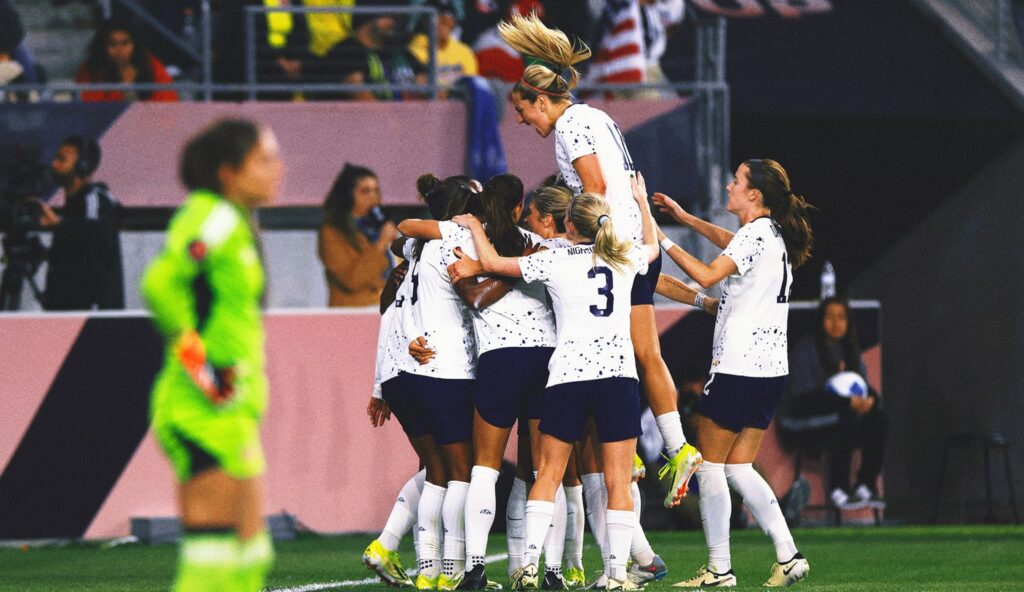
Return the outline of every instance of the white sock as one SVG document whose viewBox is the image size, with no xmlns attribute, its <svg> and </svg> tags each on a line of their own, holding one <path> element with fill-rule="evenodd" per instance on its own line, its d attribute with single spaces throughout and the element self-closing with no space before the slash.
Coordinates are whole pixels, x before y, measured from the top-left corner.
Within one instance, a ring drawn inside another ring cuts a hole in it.
<svg viewBox="0 0 1024 592">
<path fill-rule="evenodd" d="M 724 470 L 729 486 L 740 494 L 754 518 L 774 544 L 778 563 L 783 563 L 792 558 L 797 552 L 795 543 L 773 491 L 760 474 L 755 471 L 750 463 L 744 464 L 726 464 Z"/>
<path fill-rule="evenodd" d="M 655 418 L 658 428 L 663 440 L 666 453 L 670 459 L 675 456 L 686 443 L 685 436 L 682 429 L 681 420 L 678 411 L 674 411 L 660 415 Z"/>
<path fill-rule="evenodd" d="M 560 573 L 565 544 L 567 525 L 567 507 L 565 494 L 560 486 L 556 491 L 552 521 L 544 543 L 544 550 L 545 566 L 548 571 L 556 570 Z"/>
<path fill-rule="evenodd" d="M 626 566 L 633 532 L 636 522 L 636 516 L 632 511 L 622 510 L 606 510 L 606 520 L 608 536 L 609 556 L 609 563 L 607 573 L 610 578 L 621 580 L 626 579 Z"/>
<path fill-rule="evenodd" d="M 599 547 L 604 567 L 606 567 L 608 555 L 607 548 L 606 512 L 607 508 L 607 494 L 604 488 L 603 473 L 590 473 L 581 476 L 584 496 L 586 500 L 586 516 L 592 532 Z"/>
<path fill-rule="evenodd" d="M 528 489 L 525 481 L 516 476 L 514 480 L 507 506 L 506 515 L 506 523 L 509 563 L 508 567 L 510 577 L 516 569 L 523 567 L 523 556 L 525 549 L 525 515 Z"/>
<path fill-rule="evenodd" d="M 411 530 L 417 519 L 417 511 L 425 476 L 425 470 L 421 470 L 408 480 L 400 491 L 398 496 L 382 532 L 378 539 L 389 552 L 398 550 L 400 540 Z"/>
<path fill-rule="evenodd" d="M 465 536 L 465 512 L 466 498 L 470 483 L 459 481 L 449 481 L 447 493 L 443 505 L 443 524 L 444 528 L 443 555 L 443 573 L 450 576 L 464 571 L 466 553 Z"/>
<path fill-rule="evenodd" d="M 724 464 L 705 461 L 698 467 L 697 476 L 700 493 L 699 504 L 705 537 L 709 552 L 708 569 L 716 573 L 722 574 L 731 570 L 731 557 L 729 545 L 730 532 L 731 498 L 724 470 Z"/>
<path fill-rule="evenodd" d="M 655 554 L 645 534 L 640 521 L 642 510 L 642 500 L 638 484 L 634 481 L 631 485 L 631 490 L 636 521 L 633 530 L 630 552 L 631 556 L 639 566 L 646 566 L 653 563 Z"/>
<path fill-rule="evenodd" d="M 586 518 L 583 500 L 583 486 L 563 486 L 567 504 L 567 521 L 565 551 L 567 567 L 583 568 L 582 560 L 584 537 L 585 520 Z"/>
<path fill-rule="evenodd" d="M 487 547 L 488 535 L 493 524 L 496 507 L 496 495 L 495 490 L 499 472 L 488 467 L 476 465 L 472 468 L 471 480 L 466 498 L 465 516 L 466 565 L 470 569 L 479 564 L 484 564 Z"/>
<path fill-rule="evenodd" d="M 442 555 L 441 543 L 443 534 L 442 511 L 443 504 L 447 489 L 425 481 L 418 508 L 417 527 L 419 534 L 416 547 L 419 567 L 420 572 L 430 577 L 438 575 L 440 571 Z"/>
<path fill-rule="evenodd" d="M 554 502 L 535 500 L 528 500 L 526 504 L 525 523 L 525 540 L 526 546 L 522 565 L 537 565 L 538 563 L 544 541 L 549 530 L 555 507 Z"/>
</svg>

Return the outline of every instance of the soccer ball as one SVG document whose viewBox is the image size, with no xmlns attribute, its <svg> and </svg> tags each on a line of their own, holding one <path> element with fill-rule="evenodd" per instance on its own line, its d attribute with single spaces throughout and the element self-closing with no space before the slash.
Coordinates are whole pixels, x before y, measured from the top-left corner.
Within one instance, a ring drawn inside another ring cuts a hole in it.
<svg viewBox="0 0 1024 592">
<path fill-rule="evenodd" d="M 864 397 L 868 396 L 868 387 L 866 381 L 857 372 L 845 371 L 836 374 L 829 379 L 826 386 L 829 393 L 843 397 Z"/>
</svg>

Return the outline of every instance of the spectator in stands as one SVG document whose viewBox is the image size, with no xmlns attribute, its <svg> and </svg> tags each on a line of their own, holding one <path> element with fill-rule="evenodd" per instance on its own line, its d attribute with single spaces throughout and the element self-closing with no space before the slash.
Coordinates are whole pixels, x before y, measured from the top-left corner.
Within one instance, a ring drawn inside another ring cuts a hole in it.
<svg viewBox="0 0 1024 592">
<path fill-rule="evenodd" d="M 259 81 L 264 82 L 320 82 L 323 75 L 323 60 L 336 45 L 350 36 L 352 29 L 352 12 L 311 12 L 305 13 L 269 12 L 262 16 L 266 25 L 266 48 L 261 50 L 257 56 L 260 72 Z M 301 6 L 311 8 L 341 8 L 355 6 L 355 0 L 302 0 Z M 273 8 L 290 4 L 283 0 L 262 0 L 262 6 Z"/>
<path fill-rule="evenodd" d="M 115 20 L 109 20 L 101 23 L 88 47 L 86 60 L 79 68 L 74 80 L 79 83 L 173 83 L 172 79 L 161 62 L 139 43 L 139 37 L 128 23 Z M 178 95 L 174 90 L 136 91 L 83 91 L 81 97 L 82 101 L 118 101 L 133 100 L 156 101 L 178 101 Z"/>
<path fill-rule="evenodd" d="M 23 43 L 25 36 L 25 30 L 15 6 L 8 0 L 0 0 L 0 86 L 8 84 L 33 83 L 40 82 L 42 78 L 37 71 L 37 66 Z M 4 96 L 0 93 L 0 101 L 4 100 Z"/>
<path fill-rule="evenodd" d="M 377 175 L 368 168 L 346 163 L 330 190 L 324 202 L 325 219 L 318 233 L 318 254 L 323 265 L 329 292 L 329 307 L 377 305 L 391 266 L 388 248 L 397 235 L 396 225 L 385 219 L 380 210 L 380 187 Z"/>
<path fill-rule="evenodd" d="M 615 2 L 608 2 L 603 9 L 598 25 L 595 59 L 587 75 L 587 81 L 602 83 L 654 83 L 663 82 L 665 78 L 660 66 L 660 60 L 665 51 L 668 29 L 682 21 L 685 10 L 683 0 L 624 0 Z M 658 91 L 637 91 L 633 90 L 606 94 L 626 98 L 642 96 L 659 97 Z M 668 95 L 674 94 L 668 89 Z"/>
<path fill-rule="evenodd" d="M 867 397 L 841 397 L 828 392 L 826 384 L 831 377 L 841 371 L 854 371 L 866 379 L 866 372 L 847 301 L 831 296 L 822 301 L 820 308 L 821 318 L 815 332 L 799 341 L 790 352 L 790 379 L 788 393 L 783 399 L 780 417 L 780 433 L 784 442 L 803 435 L 805 444 L 812 438 L 830 454 L 830 501 L 837 507 L 877 501 L 877 480 L 881 471 L 887 430 L 887 422 L 878 394 L 871 388 Z M 850 488 L 850 471 L 852 455 L 855 449 L 860 449 L 862 458 L 855 487 Z"/>
<path fill-rule="evenodd" d="M 397 20 L 391 16 L 369 15 L 353 15 L 354 34 L 334 47 L 326 58 L 326 80 L 354 84 L 388 83 L 393 84 L 426 84 L 428 80 L 425 67 L 399 41 L 397 34 Z M 410 93 L 391 90 L 378 91 L 364 91 L 348 94 L 346 98 L 361 100 L 391 100 L 412 97 Z"/>
<path fill-rule="evenodd" d="M 473 47 L 478 63 L 479 74 L 486 78 L 495 79 L 510 83 L 518 81 L 525 67 L 525 63 L 519 53 L 506 43 L 499 34 L 495 24 L 482 33 L 475 42 Z M 524 17 L 535 12 L 541 20 L 545 19 L 544 5 L 537 0 L 515 0 L 509 4 L 506 20 L 514 13 Z"/>
<path fill-rule="evenodd" d="M 437 41 L 437 82 L 444 89 L 452 88 L 457 80 L 465 76 L 476 76 L 478 72 L 477 60 L 471 48 L 453 36 L 459 24 L 454 7 L 454 0 L 430 0 L 425 4 L 438 10 L 436 33 Z M 414 36 L 407 49 L 423 64 L 429 68 L 429 36 L 425 33 L 419 33 Z"/>
<path fill-rule="evenodd" d="M 92 181 L 92 177 L 100 163 L 101 151 L 97 142 L 91 138 L 75 135 L 63 139 L 51 165 L 52 174 L 64 190 L 65 204 L 60 216 L 45 203 L 40 202 L 41 212 L 40 225 L 53 230 L 52 246 L 49 251 L 44 304 L 47 310 L 124 309 L 124 287 L 120 241 L 121 207 L 105 184 Z"/>
</svg>

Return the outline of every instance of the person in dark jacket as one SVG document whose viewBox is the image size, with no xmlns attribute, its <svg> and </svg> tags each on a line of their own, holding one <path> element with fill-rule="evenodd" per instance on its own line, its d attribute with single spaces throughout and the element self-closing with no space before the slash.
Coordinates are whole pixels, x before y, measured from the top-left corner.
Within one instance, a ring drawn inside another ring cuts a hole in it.
<svg viewBox="0 0 1024 592">
<path fill-rule="evenodd" d="M 60 215 L 43 203 L 40 225 L 53 230 L 52 245 L 49 252 L 44 305 L 47 310 L 124 309 L 124 286 L 119 233 L 122 215 L 121 207 L 105 184 L 94 182 L 91 178 L 99 165 L 101 153 L 98 143 L 93 139 L 81 136 L 69 136 L 63 140 L 51 164 L 51 171 L 65 192 L 65 205 Z"/>
</svg>

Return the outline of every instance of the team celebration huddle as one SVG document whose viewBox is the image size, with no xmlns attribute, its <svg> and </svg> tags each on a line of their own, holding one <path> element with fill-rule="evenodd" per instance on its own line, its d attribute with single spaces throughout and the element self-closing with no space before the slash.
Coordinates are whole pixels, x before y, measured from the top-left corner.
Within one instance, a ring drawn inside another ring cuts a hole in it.
<svg viewBox="0 0 1024 592">
<path fill-rule="evenodd" d="M 519 433 L 518 470 L 507 509 L 509 583 L 512 589 L 581 587 L 630 590 L 666 576 L 669 569 L 650 546 L 639 523 L 640 495 L 636 482 L 645 470 L 636 453 L 643 399 L 650 406 L 663 442 L 665 463 L 658 475 L 668 484 L 665 507 L 679 504 L 695 474 L 708 557 L 695 576 L 674 585 L 686 588 L 736 585 L 728 546 L 732 488 L 775 546 L 776 560 L 765 586 L 788 586 L 807 576 L 810 567 L 796 546 L 771 488 L 751 466 L 786 384 L 788 303 L 794 268 L 808 259 L 812 243 L 805 200 L 793 193 L 785 170 L 773 160 L 753 159 L 740 164 L 728 188 L 728 210 L 739 218 L 735 233 L 692 216 L 666 195 L 654 193 L 654 205 L 723 250 L 709 265 L 668 240 L 654 222 L 643 176 L 635 168 L 618 125 L 602 111 L 572 100 L 579 75 L 573 66 L 589 57 L 590 51 L 532 17 L 514 17 L 499 27 L 502 38 L 525 57 L 527 66 L 508 97 L 519 118 L 544 138 L 555 133 L 558 178 L 535 191 L 525 210 L 523 182 L 510 173 L 479 182 L 470 178 L 422 176 L 416 186 L 434 219 L 402 221 L 393 251 L 404 259 L 383 294 L 374 391 L 366 411 L 375 427 L 395 416 L 424 468 L 404 485 L 381 535 L 366 548 L 362 561 L 390 585 L 443 590 L 501 588 L 486 572 L 487 541 L 496 513 L 496 488 L 503 455 L 514 425 Z M 653 303 L 656 292 L 716 315 L 710 379 L 698 404 L 696 447 L 684 439 L 673 380 L 661 355 Z M 582 562 L 585 521 L 598 541 L 603 567 L 589 583 Z M 702 288 L 720 287 L 718 300 L 660 272 L 666 255 Z M 399 562 L 399 541 L 413 530 L 418 570 L 412 579 Z"/>
</svg>

